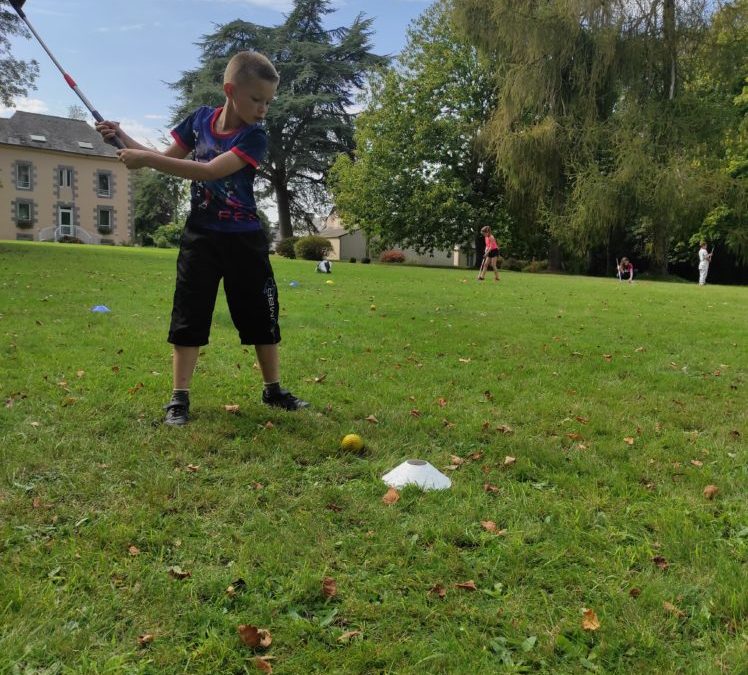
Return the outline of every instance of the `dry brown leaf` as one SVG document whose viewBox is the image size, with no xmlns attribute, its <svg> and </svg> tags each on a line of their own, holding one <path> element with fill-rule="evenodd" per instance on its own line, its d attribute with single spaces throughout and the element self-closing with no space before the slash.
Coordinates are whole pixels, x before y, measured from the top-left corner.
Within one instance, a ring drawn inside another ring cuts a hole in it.
<svg viewBox="0 0 748 675">
<path fill-rule="evenodd" d="M 453 428 L 455 427 L 455 423 L 451 422 L 445 418 L 445 419 L 442 420 L 442 425 L 446 428 Z"/>
<path fill-rule="evenodd" d="M 450 462 L 454 465 L 459 465 L 457 466 L 464 464 L 465 460 L 455 455 L 450 455 Z"/>
<path fill-rule="evenodd" d="M 601 624 L 594 610 L 585 608 L 583 611 L 582 628 L 586 631 L 595 631 L 599 629 Z"/>
<path fill-rule="evenodd" d="M 496 493 L 500 492 L 498 487 L 494 485 L 489 483 L 485 483 L 484 486 L 484 491 L 487 492 L 492 493 Z"/>
<path fill-rule="evenodd" d="M 411 409 L 410 411 L 410 415 L 413 417 L 417 418 L 421 417 L 421 412 L 417 409 Z"/>
<path fill-rule="evenodd" d="M 630 589 L 629 593 L 630 597 L 634 598 L 634 599 L 638 598 L 641 594 L 641 589 L 640 589 L 636 587 Z"/>
<path fill-rule="evenodd" d="M 111 370 L 116 374 L 120 372 L 120 367 L 115 365 L 111 367 Z"/>
<path fill-rule="evenodd" d="M 446 595 L 446 588 L 441 584 L 437 583 L 429 589 L 428 594 L 433 594 L 438 596 L 439 598 L 444 599 Z"/>
<path fill-rule="evenodd" d="M 455 587 L 465 590 L 473 591 L 477 591 L 477 586 L 473 580 L 468 580 L 468 581 L 455 584 Z"/>
<path fill-rule="evenodd" d="M 187 471 L 190 472 L 195 473 L 199 471 L 200 467 L 200 465 L 188 464 L 186 467 Z"/>
<path fill-rule="evenodd" d="M 243 644 L 254 649 L 261 648 L 268 648 L 272 642 L 272 637 L 269 631 L 252 625 L 242 624 L 237 627 L 238 633 Z"/>
<path fill-rule="evenodd" d="M 664 571 L 669 568 L 669 564 L 667 560 L 662 556 L 657 555 L 652 558 L 652 562 L 659 568 Z"/>
<path fill-rule="evenodd" d="M 329 577 L 325 577 L 322 581 L 322 593 L 324 597 L 329 598 L 335 597 L 337 594 L 337 588 L 335 579 Z"/>
<path fill-rule="evenodd" d="M 687 615 L 683 611 L 676 606 L 669 602 L 665 601 L 663 603 L 663 607 L 665 611 L 678 617 L 679 618 L 683 618 Z"/>
<path fill-rule="evenodd" d="M 373 415 L 370 415 L 366 417 L 365 420 L 373 424 L 377 424 L 378 423 L 378 419 Z"/>
<path fill-rule="evenodd" d="M 603 358 L 608 362 L 612 362 L 612 355 L 608 354 L 603 354 Z"/>
<path fill-rule="evenodd" d="M 576 415 L 575 420 L 584 425 L 588 424 L 589 423 L 589 419 L 581 416 L 577 416 Z"/>
<path fill-rule="evenodd" d="M 264 485 L 261 483 L 255 481 L 255 482 L 252 483 L 250 487 L 254 490 L 259 490 L 264 488 Z"/>
<path fill-rule="evenodd" d="M 472 453 L 469 455 L 469 459 L 476 461 L 481 460 L 484 454 L 484 453 L 479 451 L 477 452 Z"/>
<path fill-rule="evenodd" d="M 437 400 L 439 406 L 441 407 L 445 407 L 447 404 L 447 400 L 441 397 Z"/>
<path fill-rule="evenodd" d="M 128 552 L 130 556 L 135 557 L 139 555 L 140 553 L 140 549 L 136 546 L 131 544 L 128 548 Z"/>
<path fill-rule="evenodd" d="M 253 663 L 257 669 L 263 672 L 271 674 L 273 671 L 271 663 L 267 659 L 267 657 L 257 657 L 253 659 Z"/>
<path fill-rule="evenodd" d="M 583 436 L 580 433 L 576 432 L 571 432 L 566 434 L 567 437 L 571 440 L 579 441 L 584 440 Z"/>
<path fill-rule="evenodd" d="M 391 505 L 397 502 L 401 498 L 398 492 L 394 487 L 390 487 L 386 493 L 382 498 L 382 501 L 387 505 Z"/>
<path fill-rule="evenodd" d="M 129 393 L 132 394 L 136 393 L 145 386 L 142 382 L 138 382 L 136 385 L 128 389 Z"/>
<path fill-rule="evenodd" d="M 155 635 L 150 633 L 145 633 L 138 636 L 137 640 L 140 647 L 145 647 L 152 643 L 155 639 Z"/>
<path fill-rule="evenodd" d="M 505 458 L 503 464 L 504 467 L 508 467 L 511 466 L 516 463 L 516 458 L 511 456 L 505 456 Z"/>
<path fill-rule="evenodd" d="M 629 445 L 630 446 L 634 444 L 634 438 L 629 436 L 623 439 L 625 443 Z"/>
<path fill-rule="evenodd" d="M 237 414 L 240 410 L 240 406 L 237 404 L 225 404 L 224 407 L 225 411 L 232 414 Z"/>
<path fill-rule="evenodd" d="M 325 508 L 334 512 L 338 513 L 342 511 L 343 509 L 344 508 L 334 503 L 328 503 Z"/>
<path fill-rule="evenodd" d="M 470 363 L 471 361 L 471 359 L 469 358 L 459 358 L 459 362 L 464 363 Z"/>
<path fill-rule="evenodd" d="M 491 424 L 491 422 L 487 420 L 482 423 L 482 427 L 481 427 L 484 431 L 490 428 Z"/>
<path fill-rule="evenodd" d="M 363 631 L 357 630 L 353 630 L 351 631 L 347 631 L 340 635 L 337 639 L 338 642 L 345 643 L 349 642 L 352 639 L 361 635 Z"/>
<path fill-rule="evenodd" d="M 488 400 L 489 401 L 493 399 L 493 394 L 489 391 L 491 390 L 485 390 L 483 394 L 487 401 Z"/>
<path fill-rule="evenodd" d="M 85 371 L 83 370 L 78 370 L 76 373 L 77 378 L 81 378 L 85 375 Z"/>
<path fill-rule="evenodd" d="M 327 376 L 326 374 L 321 374 L 321 375 L 314 377 L 314 382 L 317 383 L 323 383 Z"/>
<path fill-rule="evenodd" d="M 705 487 L 703 491 L 703 494 L 706 499 L 711 500 L 718 494 L 719 488 L 715 485 L 710 484 Z"/>
<path fill-rule="evenodd" d="M 494 521 L 481 521 L 481 525 L 483 529 L 489 532 L 498 536 L 503 536 L 507 533 L 507 529 L 499 529 Z"/>
<path fill-rule="evenodd" d="M 275 425 L 272 423 L 273 422 L 269 420 L 265 423 L 264 428 L 267 429 L 273 429 Z"/>
<path fill-rule="evenodd" d="M 187 571 L 183 571 L 180 566 L 172 566 L 167 569 L 169 575 L 176 579 L 181 580 L 191 577 L 191 572 Z"/>
<path fill-rule="evenodd" d="M 34 509 L 38 509 L 42 507 L 43 503 L 40 497 L 34 497 L 34 498 L 32 502 L 32 506 Z"/>
<path fill-rule="evenodd" d="M 504 434 L 512 434 L 513 432 L 513 428 L 508 425 L 503 424 L 496 427 L 496 430 Z"/>
<path fill-rule="evenodd" d="M 695 459 L 690 461 L 691 464 L 696 467 L 699 468 L 703 466 L 703 462 L 699 460 L 695 460 Z"/>
</svg>

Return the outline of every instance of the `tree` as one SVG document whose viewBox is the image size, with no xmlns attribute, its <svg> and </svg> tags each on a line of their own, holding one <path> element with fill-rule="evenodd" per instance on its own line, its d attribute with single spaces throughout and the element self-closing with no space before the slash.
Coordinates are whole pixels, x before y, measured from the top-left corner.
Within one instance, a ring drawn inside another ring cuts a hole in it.
<svg viewBox="0 0 748 675">
<path fill-rule="evenodd" d="M 149 169 L 141 169 L 136 172 L 133 179 L 134 209 L 134 222 L 136 236 L 142 239 L 143 235 L 150 235 L 158 228 L 178 220 L 180 206 L 186 198 L 187 183 L 183 179 Z"/>
<path fill-rule="evenodd" d="M 11 8 L 6 9 L 8 3 L 4 0 L 0 0 L 0 103 L 8 107 L 12 106 L 15 98 L 19 96 L 26 96 L 29 88 L 34 88 L 34 82 L 38 73 L 38 65 L 35 60 L 25 61 L 14 58 L 11 53 L 9 36 L 17 35 L 29 38 L 30 35 L 16 13 Z"/>
<path fill-rule="evenodd" d="M 484 150 L 480 131 L 496 103 L 491 72 L 473 47 L 458 38 L 451 20 L 450 0 L 440 0 L 420 16 L 409 30 L 407 43 L 394 68 L 385 70 L 373 78 L 367 108 L 357 117 L 354 154 L 342 154 L 333 167 L 330 184 L 338 210 L 346 227 L 360 227 L 384 247 L 409 246 L 421 251 L 450 248 L 456 244 L 473 249 L 477 230 L 484 224 L 491 225 L 503 241 L 507 240 L 509 221 L 503 203 L 502 187 L 490 158 Z"/>
<path fill-rule="evenodd" d="M 67 116 L 68 118 L 80 121 L 86 121 L 89 116 L 88 111 L 83 107 L 79 105 L 75 104 L 69 106 L 68 109 Z"/>
<path fill-rule="evenodd" d="M 222 75 L 229 58 L 239 50 L 257 50 L 268 56 L 275 65 L 281 77 L 277 96 L 269 111 L 266 122 L 269 141 L 268 156 L 259 169 L 258 198 L 274 193 L 277 204 L 281 238 L 293 235 L 293 221 L 305 223 L 309 230 L 313 229 L 311 213 L 315 205 L 326 201 L 325 182 L 329 168 L 338 153 L 351 150 L 353 141 L 353 117 L 350 110 L 355 92 L 363 86 L 368 72 L 387 60 L 370 52 L 371 20 L 359 15 L 349 27 L 323 29 L 322 19 L 332 12 L 330 0 L 295 0 L 294 7 L 281 26 L 267 27 L 239 20 L 222 26 L 199 42 L 202 51 L 201 64 L 197 69 L 185 72 L 180 80 L 172 85 L 180 99 L 175 118 L 179 119 L 201 104 L 219 105 L 223 103 Z"/>
<path fill-rule="evenodd" d="M 626 231 L 640 237 L 656 272 L 665 273 L 672 241 L 697 228 L 727 187 L 718 167 L 725 118 L 716 102 L 700 97 L 690 85 L 696 65 L 693 58 L 706 34 L 707 15 L 697 0 L 654 0 L 632 3 L 621 0 L 557 0 L 524 6 L 519 12 L 512 0 L 456 0 L 458 21 L 472 41 L 488 55 L 512 64 L 500 77 L 499 103 L 485 131 L 498 165 L 513 193 L 526 201 L 537 219 L 572 253 L 605 244 L 617 232 Z"/>
</svg>

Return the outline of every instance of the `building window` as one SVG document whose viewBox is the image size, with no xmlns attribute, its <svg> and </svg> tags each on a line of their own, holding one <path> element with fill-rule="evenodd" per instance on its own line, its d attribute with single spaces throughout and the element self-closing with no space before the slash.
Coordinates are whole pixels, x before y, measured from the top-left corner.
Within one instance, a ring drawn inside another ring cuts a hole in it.
<svg viewBox="0 0 748 675">
<path fill-rule="evenodd" d="M 111 197 L 111 174 L 107 173 L 99 172 L 97 175 L 97 192 L 98 196 L 105 197 Z"/>
<path fill-rule="evenodd" d="M 20 201 L 16 203 L 16 223 L 18 227 L 30 227 L 33 223 L 33 211 L 31 202 Z"/>
<path fill-rule="evenodd" d="M 60 168 L 58 171 L 58 187 L 72 187 L 73 172 L 72 168 Z"/>
<path fill-rule="evenodd" d="M 112 230 L 113 213 L 111 208 L 103 207 L 99 207 L 97 211 L 97 227 L 100 233 L 110 233 Z"/>
<path fill-rule="evenodd" d="M 32 186 L 31 183 L 31 164 L 25 163 L 18 163 L 16 166 L 16 188 L 21 189 L 30 190 Z"/>
</svg>

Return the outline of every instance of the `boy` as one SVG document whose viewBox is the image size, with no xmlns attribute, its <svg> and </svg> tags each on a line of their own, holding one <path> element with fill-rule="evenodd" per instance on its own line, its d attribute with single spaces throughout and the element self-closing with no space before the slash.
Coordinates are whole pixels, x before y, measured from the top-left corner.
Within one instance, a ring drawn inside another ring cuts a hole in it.
<svg viewBox="0 0 748 675">
<path fill-rule="evenodd" d="M 253 192 L 254 173 L 267 148 L 267 136 L 262 124 L 280 79 L 272 63 L 264 56 L 255 52 L 240 52 L 233 56 L 225 69 L 223 89 L 226 99 L 223 108 L 200 107 L 171 131 L 175 142 L 163 152 L 146 148 L 121 131 L 117 123 L 106 120 L 95 126 L 105 139 L 118 135 L 128 149 L 118 151 L 119 159 L 130 169 L 147 167 L 191 180 L 191 210 L 186 223 L 177 263 L 177 276 L 168 341 L 173 344 L 173 394 L 166 408 L 165 424 L 185 425 L 189 418 L 189 388 L 201 346 L 207 344 L 219 281 L 222 277 L 232 319 L 243 344 L 253 344 L 264 381 L 263 404 L 296 411 L 309 405 L 281 387 L 278 345 L 280 341 L 278 293 L 268 255 L 268 244 L 258 217 Z"/>
<path fill-rule="evenodd" d="M 701 286 L 705 285 L 709 267 L 713 252 L 709 253 L 707 249 L 707 245 L 706 241 L 700 241 L 700 248 L 698 253 L 699 261 L 698 269 L 699 271 L 699 285 Z"/>
</svg>

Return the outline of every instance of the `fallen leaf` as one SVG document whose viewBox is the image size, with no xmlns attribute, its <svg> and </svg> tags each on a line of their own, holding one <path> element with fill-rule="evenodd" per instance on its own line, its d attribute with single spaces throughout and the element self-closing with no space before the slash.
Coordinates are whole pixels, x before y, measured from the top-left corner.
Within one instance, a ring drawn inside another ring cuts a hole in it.
<svg viewBox="0 0 748 675">
<path fill-rule="evenodd" d="M 511 466 L 516 463 L 516 458 L 511 456 L 505 456 L 505 458 L 503 464 L 504 467 L 508 467 Z"/>
<path fill-rule="evenodd" d="M 76 373 L 77 378 L 81 378 L 85 375 L 85 371 L 83 370 L 78 370 Z"/>
<path fill-rule="evenodd" d="M 269 420 L 265 423 L 264 428 L 269 429 L 273 429 L 275 425 L 272 423 L 273 422 Z"/>
<path fill-rule="evenodd" d="M 181 580 L 191 577 L 191 572 L 187 571 L 183 571 L 180 566 L 170 566 L 167 571 L 169 575 L 176 579 Z"/>
<path fill-rule="evenodd" d="M 487 420 L 482 423 L 482 430 L 487 430 L 491 426 L 491 422 Z"/>
<path fill-rule="evenodd" d="M 455 584 L 455 587 L 465 590 L 473 591 L 477 591 L 477 586 L 473 580 L 468 580 L 468 581 Z"/>
<path fill-rule="evenodd" d="M 152 643 L 155 639 L 154 634 L 148 633 L 144 633 L 146 634 L 139 635 L 137 639 L 139 647 L 145 647 Z"/>
<path fill-rule="evenodd" d="M 316 383 L 323 383 L 327 376 L 326 374 L 321 374 L 323 375 L 317 376 L 314 379 L 315 384 Z"/>
<path fill-rule="evenodd" d="M 131 544 L 128 548 L 128 552 L 130 556 L 134 557 L 139 555 L 140 553 L 140 549 L 136 546 Z"/>
<path fill-rule="evenodd" d="M 448 404 L 447 403 L 446 399 L 442 398 L 439 398 L 437 402 L 440 407 L 444 407 Z"/>
<path fill-rule="evenodd" d="M 225 411 L 232 414 L 237 414 L 240 410 L 240 406 L 237 404 L 225 404 L 224 407 Z"/>
<path fill-rule="evenodd" d="M 480 460 L 483 456 L 483 452 L 478 451 L 478 452 L 471 453 L 469 456 L 469 459 L 476 461 Z"/>
<path fill-rule="evenodd" d="M 582 626 L 583 630 L 588 631 L 597 631 L 600 627 L 600 622 L 594 610 L 590 609 L 584 609 L 583 612 Z"/>
<path fill-rule="evenodd" d="M 261 483 L 254 481 L 251 485 L 251 489 L 255 490 L 259 490 L 264 488 L 264 485 Z"/>
<path fill-rule="evenodd" d="M 499 529 L 494 521 L 481 521 L 481 525 L 483 529 L 489 532 L 498 536 L 503 536 L 507 533 L 507 529 Z"/>
<path fill-rule="evenodd" d="M 32 506 L 34 509 L 38 509 L 42 507 L 43 503 L 40 497 L 34 497 L 32 501 Z"/>
<path fill-rule="evenodd" d="M 686 616 L 685 612 L 684 612 L 676 606 L 669 602 L 665 601 L 663 603 L 663 607 L 665 611 L 678 617 L 678 618 L 682 618 Z"/>
<path fill-rule="evenodd" d="M 454 465 L 459 465 L 457 466 L 464 464 L 465 460 L 455 455 L 450 455 L 450 462 Z"/>
<path fill-rule="evenodd" d="M 612 355 L 608 354 L 603 354 L 603 358 L 608 362 L 612 362 Z"/>
<path fill-rule="evenodd" d="M 641 589 L 635 587 L 630 589 L 629 593 L 630 597 L 631 597 L 635 599 L 639 597 L 641 593 Z"/>
<path fill-rule="evenodd" d="M 410 415 L 413 417 L 417 418 L 421 417 L 421 412 L 417 409 L 411 409 L 410 411 Z"/>
<path fill-rule="evenodd" d="M 111 367 L 111 370 L 116 374 L 120 372 L 120 367 L 115 365 Z"/>
<path fill-rule="evenodd" d="M 186 467 L 187 471 L 190 472 L 194 473 L 200 470 L 200 465 L 188 464 Z"/>
<path fill-rule="evenodd" d="M 327 509 L 337 513 L 341 512 L 343 509 L 342 507 L 334 503 L 330 503 L 326 505 Z"/>
<path fill-rule="evenodd" d="M 345 643 L 349 642 L 352 639 L 361 635 L 363 631 L 357 630 L 347 631 L 340 635 L 337 639 L 338 642 Z"/>
<path fill-rule="evenodd" d="M 635 352 L 642 352 L 646 351 L 645 347 L 640 347 L 642 346 L 635 348 Z"/>
<path fill-rule="evenodd" d="M 484 390 L 483 396 L 489 401 L 493 399 L 493 396 L 490 390 L 486 390 L 485 392 Z"/>
<path fill-rule="evenodd" d="M 652 562 L 659 568 L 664 571 L 669 568 L 669 564 L 667 560 L 662 556 L 657 555 L 652 558 Z"/>
<path fill-rule="evenodd" d="M 703 466 L 703 462 L 699 460 L 695 460 L 695 459 L 690 461 L 691 464 L 696 467 L 701 467 Z"/>
<path fill-rule="evenodd" d="M 504 434 L 512 434 L 513 432 L 513 428 L 508 425 L 503 424 L 496 427 L 496 430 Z"/>
<path fill-rule="evenodd" d="M 330 577 L 325 577 L 322 581 L 322 593 L 324 597 L 329 598 L 335 597 L 337 594 L 337 588 L 336 583 L 334 579 Z"/>
<path fill-rule="evenodd" d="M 366 417 L 365 420 L 373 424 L 377 424 L 378 423 L 378 419 L 373 415 L 370 415 Z"/>
<path fill-rule="evenodd" d="M 451 422 L 445 418 L 445 419 L 442 420 L 442 425 L 446 428 L 453 428 L 455 427 L 455 423 Z"/>
<path fill-rule="evenodd" d="M 428 594 L 436 594 L 439 598 L 444 599 L 446 595 L 446 588 L 441 584 L 436 584 L 429 589 Z"/>
<path fill-rule="evenodd" d="M 716 496 L 720 489 L 715 485 L 708 485 L 703 489 L 703 494 L 706 499 L 711 500 Z"/>
<path fill-rule="evenodd" d="M 632 437 L 626 437 L 622 440 L 624 440 L 624 442 L 630 446 L 634 444 L 634 438 Z"/>
<path fill-rule="evenodd" d="M 145 386 L 143 384 L 142 382 L 138 382 L 136 385 L 128 389 L 129 393 L 132 394 L 136 393 Z"/>
<path fill-rule="evenodd" d="M 270 662 L 266 658 L 258 657 L 253 658 L 253 663 L 257 669 L 261 671 L 269 674 L 273 672 L 272 666 Z"/>
<path fill-rule="evenodd" d="M 254 649 L 259 648 L 268 648 L 272 642 L 272 637 L 269 631 L 252 625 L 240 624 L 237 629 L 241 640 L 243 644 Z"/>
<path fill-rule="evenodd" d="M 566 434 L 567 437 L 571 440 L 579 441 L 584 440 L 583 436 L 577 432 L 571 432 Z"/>
<path fill-rule="evenodd" d="M 470 363 L 471 361 L 471 359 L 469 358 L 459 358 L 459 362 L 464 363 Z"/>
<path fill-rule="evenodd" d="M 397 502 L 401 498 L 398 492 L 394 487 L 390 487 L 387 492 L 382 498 L 382 501 L 387 505 L 391 505 Z"/>
<path fill-rule="evenodd" d="M 496 493 L 500 492 L 498 487 L 494 485 L 489 483 L 485 483 L 484 486 L 484 491 L 487 492 L 492 493 Z"/>
<path fill-rule="evenodd" d="M 590 420 L 581 416 L 577 416 L 576 415 L 575 420 L 584 425 L 588 424 Z"/>
</svg>

